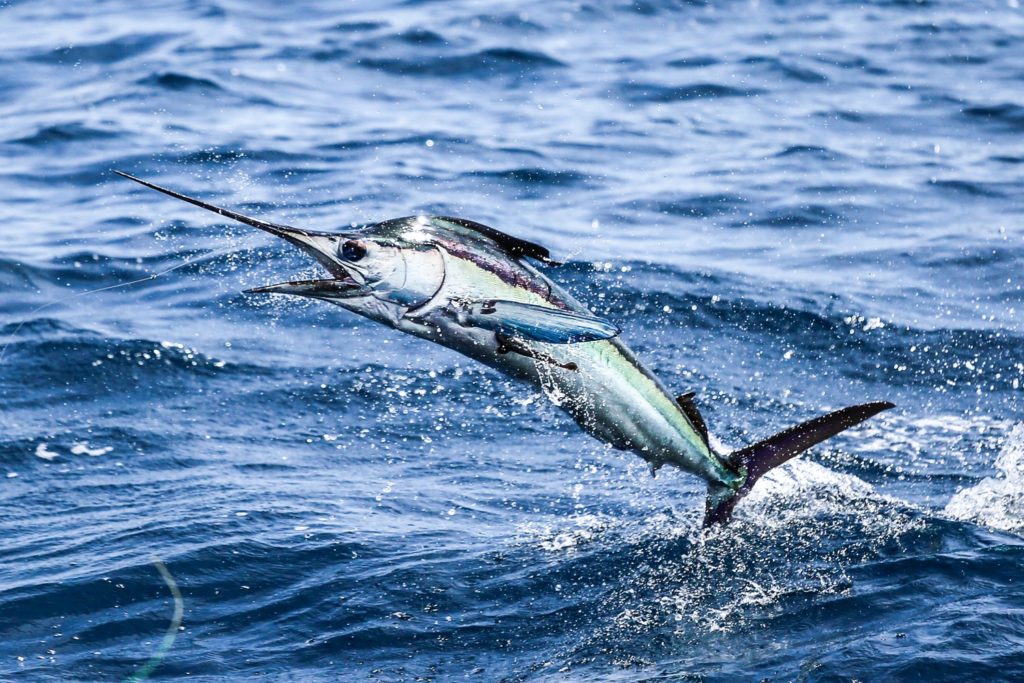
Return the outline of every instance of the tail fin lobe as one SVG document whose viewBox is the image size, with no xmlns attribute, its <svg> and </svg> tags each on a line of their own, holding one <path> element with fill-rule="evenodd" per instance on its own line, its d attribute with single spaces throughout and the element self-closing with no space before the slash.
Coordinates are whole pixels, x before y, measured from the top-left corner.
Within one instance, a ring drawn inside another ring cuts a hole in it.
<svg viewBox="0 0 1024 683">
<path fill-rule="evenodd" d="M 752 445 L 729 454 L 725 459 L 733 468 L 747 472 L 745 481 L 738 489 L 732 490 L 713 485 L 709 487 L 704 527 L 728 523 L 736 504 L 747 494 L 765 473 L 795 457 L 815 445 L 886 410 L 895 407 L 891 402 L 881 401 L 852 406 L 806 421 Z"/>
</svg>

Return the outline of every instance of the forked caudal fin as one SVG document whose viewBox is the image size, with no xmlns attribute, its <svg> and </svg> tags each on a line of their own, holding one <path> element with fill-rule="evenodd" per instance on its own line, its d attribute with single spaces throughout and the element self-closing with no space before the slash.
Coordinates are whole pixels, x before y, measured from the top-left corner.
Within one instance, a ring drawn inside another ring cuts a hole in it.
<svg viewBox="0 0 1024 683">
<path fill-rule="evenodd" d="M 770 470 L 799 455 L 813 446 L 883 411 L 895 407 L 891 402 L 874 402 L 849 407 L 821 416 L 795 426 L 755 444 L 731 453 L 726 459 L 729 465 L 738 471 L 746 471 L 746 477 L 742 485 L 736 489 L 715 485 L 709 485 L 704 526 L 729 523 L 737 503 L 748 494 L 759 479 Z"/>
</svg>

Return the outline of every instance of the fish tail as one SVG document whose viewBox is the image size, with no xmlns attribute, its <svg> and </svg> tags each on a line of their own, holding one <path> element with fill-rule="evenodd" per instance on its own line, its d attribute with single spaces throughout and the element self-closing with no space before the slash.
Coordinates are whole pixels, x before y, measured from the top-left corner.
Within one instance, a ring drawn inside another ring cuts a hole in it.
<svg viewBox="0 0 1024 683">
<path fill-rule="evenodd" d="M 893 408 L 894 404 L 882 401 L 852 406 L 806 421 L 752 445 L 736 451 L 725 457 L 727 464 L 736 471 L 746 475 L 737 489 L 716 483 L 709 484 L 704 523 L 705 527 L 728 523 L 738 502 L 751 491 L 756 482 L 766 473 L 802 453 L 813 446 L 888 409 Z"/>
</svg>

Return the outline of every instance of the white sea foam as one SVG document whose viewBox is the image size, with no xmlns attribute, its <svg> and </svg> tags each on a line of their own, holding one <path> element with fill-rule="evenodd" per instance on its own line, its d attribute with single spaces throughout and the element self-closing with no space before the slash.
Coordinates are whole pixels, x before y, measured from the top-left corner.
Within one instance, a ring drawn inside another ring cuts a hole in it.
<svg viewBox="0 0 1024 683">
<path fill-rule="evenodd" d="M 952 519 L 977 523 L 990 528 L 1003 531 L 1024 532 L 1024 422 L 1014 427 L 1008 435 L 994 464 L 999 472 L 998 476 L 986 478 L 974 486 L 956 493 L 945 508 L 945 514 Z"/>
<path fill-rule="evenodd" d="M 106 454 L 112 451 L 114 447 L 109 447 L 91 448 L 86 441 L 80 441 L 73 444 L 70 450 L 71 454 L 92 456 L 94 457 Z"/>
<path fill-rule="evenodd" d="M 898 515 L 898 524 L 893 516 L 881 512 L 892 507 L 905 510 L 913 506 L 908 503 L 879 493 L 875 487 L 854 475 L 838 472 L 806 459 L 795 459 L 765 475 L 736 509 L 736 519 L 754 523 L 761 528 L 784 528 L 794 525 L 816 525 L 818 517 L 854 517 L 859 525 L 868 527 L 881 538 L 904 532 L 912 522 L 908 516 Z M 520 542 L 536 545 L 549 552 L 572 550 L 610 533 L 635 542 L 655 538 L 662 540 L 689 537 L 696 542 L 701 536 L 699 521 L 700 511 L 694 510 L 692 523 L 684 522 L 677 516 L 653 510 L 642 521 L 628 520 L 609 515 L 579 514 L 551 523 L 530 522 L 519 526 L 517 535 Z"/>
<path fill-rule="evenodd" d="M 538 546 L 546 552 L 556 553 L 574 550 L 585 544 L 593 541 L 600 535 L 618 522 L 604 515 L 586 514 L 577 514 L 566 520 L 553 523 L 529 522 L 518 526 L 517 533 L 517 542 Z"/>
<path fill-rule="evenodd" d="M 766 507 L 776 505 L 781 502 L 793 502 L 792 513 L 799 516 L 814 516 L 822 513 L 837 512 L 842 513 L 850 510 L 846 503 L 852 501 L 883 500 L 884 496 L 878 493 L 873 486 L 853 475 L 837 472 L 809 460 L 798 458 L 767 473 L 737 508 L 737 513 L 746 512 L 748 516 L 758 516 L 764 512 Z"/>
<path fill-rule="evenodd" d="M 46 442 L 42 442 L 37 445 L 34 453 L 38 457 L 48 461 L 52 461 L 58 457 L 59 453 L 48 449 L 48 445 Z"/>
</svg>

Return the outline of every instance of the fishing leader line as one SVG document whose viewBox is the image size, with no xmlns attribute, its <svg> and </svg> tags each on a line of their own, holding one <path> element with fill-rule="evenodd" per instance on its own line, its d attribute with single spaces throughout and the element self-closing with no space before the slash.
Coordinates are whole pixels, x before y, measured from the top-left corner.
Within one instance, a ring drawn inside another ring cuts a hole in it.
<svg viewBox="0 0 1024 683">
<path fill-rule="evenodd" d="M 25 319 L 20 322 L 11 333 L 11 340 L 5 343 L 0 350 L 0 364 L 2 364 L 9 346 L 14 343 L 14 339 L 25 324 L 29 322 L 35 314 L 54 306 L 64 303 L 71 299 L 79 298 L 88 295 L 135 285 L 154 280 L 193 263 L 195 257 L 186 257 L 182 262 L 153 274 L 127 282 L 119 283 L 98 288 L 74 293 L 64 298 L 46 303 L 32 310 L 27 314 Z M 213 258 L 229 253 L 230 247 L 205 253 L 201 256 Z"/>
</svg>

